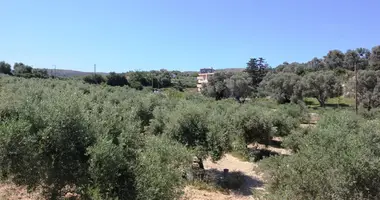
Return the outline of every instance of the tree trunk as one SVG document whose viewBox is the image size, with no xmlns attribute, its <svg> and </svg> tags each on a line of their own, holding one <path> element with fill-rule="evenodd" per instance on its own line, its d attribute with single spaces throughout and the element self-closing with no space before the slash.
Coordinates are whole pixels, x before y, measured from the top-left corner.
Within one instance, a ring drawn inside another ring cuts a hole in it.
<svg viewBox="0 0 380 200">
<path fill-rule="evenodd" d="M 323 100 L 318 99 L 318 101 L 320 105 L 320 107 L 323 107 L 324 109 L 325 105 L 325 101 Z"/>
</svg>

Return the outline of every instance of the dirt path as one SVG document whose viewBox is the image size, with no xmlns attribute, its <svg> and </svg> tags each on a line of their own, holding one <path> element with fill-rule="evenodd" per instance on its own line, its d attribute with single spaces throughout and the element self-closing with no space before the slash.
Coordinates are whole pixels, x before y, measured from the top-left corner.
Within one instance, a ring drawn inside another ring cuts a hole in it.
<svg viewBox="0 0 380 200">
<path fill-rule="evenodd" d="M 183 198 L 185 200 L 233 200 L 253 200 L 252 193 L 252 189 L 263 190 L 264 184 L 262 174 L 257 172 L 254 170 L 257 164 L 249 162 L 242 161 L 236 158 L 229 154 L 226 154 L 222 159 L 215 163 L 208 159 L 204 162 L 204 166 L 206 170 L 214 169 L 219 171 L 223 171 L 225 169 L 229 169 L 230 172 L 239 171 L 244 174 L 244 183 L 241 189 L 237 191 L 234 191 L 229 194 L 224 194 L 220 192 L 210 192 L 196 189 L 190 186 L 185 189 L 185 194 Z"/>
<path fill-rule="evenodd" d="M 214 169 L 219 171 L 223 171 L 225 169 L 229 169 L 230 172 L 239 171 L 243 173 L 245 181 L 243 185 L 239 191 L 235 191 L 229 194 L 224 194 L 220 192 L 213 192 L 201 190 L 195 188 L 191 186 L 186 187 L 184 191 L 185 193 L 182 200 L 255 200 L 253 193 L 255 191 L 260 191 L 265 192 L 263 174 L 259 172 L 257 163 L 242 161 L 236 158 L 229 154 L 226 154 L 222 159 L 215 163 L 214 163 L 209 159 L 204 162 L 204 166 L 206 170 Z M 292 151 L 285 149 L 281 148 L 272 146 L 265 147 L 265 145 L 257 144 L 250 144 L 247 148 L 253 148 L 266 149 L 276 153 L 281 154 L 290 155 Z M 282 141 L 282 138 L 275 138 L 273 140 Z"/>
</svg>

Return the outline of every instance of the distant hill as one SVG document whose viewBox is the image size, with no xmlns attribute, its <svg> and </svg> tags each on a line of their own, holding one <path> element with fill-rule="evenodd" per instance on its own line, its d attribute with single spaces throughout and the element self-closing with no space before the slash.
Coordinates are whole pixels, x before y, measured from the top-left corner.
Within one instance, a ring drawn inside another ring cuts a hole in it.
<svg viewBox="0 0 380 200">
<path fill-rule="evenodd" d="M 244 68 L 225 68 L 223 69 L 216 69 L 216 71 L 233 72 L 242 72 L 246 69 Z"/>
<path fill-rule="evenodd" d="M 93 72 L 85 72 L 73 70 L 60 69 L 56 69 L 56 73 L 54 69 L 47 69 L 49 75 L 55 75 L 55 72 L 58 77 L 70 77 L 85 76 L 93 74 Z M 218 73 L 218 71 L 233 72 L 240 72 L 244 71 L 245 68 L 227 68 L 223 69 L 215 69 Z M 197 73 L 200 71 L 185 71 L 182 73 Z M 106 75 L 108 75 L 108 73 L 102 72 L 97 72 L 97 74 Z"/>
<path fill-rule="evenodd" d="M 242 72 L 246 69 L 244 68 L 225 68 L 223 69 L 215 69 L 216 72 L 223 72 L 221 71 L 226 72 Z M 199 73 L 199 69 L 198 71 L 184 71 L 184 73 Z"/>
<path fill-rule="evenodd" d="M 93 74 L 93 72 L 85 72 L 72 70 L 60 69 L 56 69 L 56 71 L 53 69 L 47 69 L 49 75 L 55 75 L 56 72 L 56 76 L 61 77 L 72 77 L 81 76 L 85 76 Z M 100 72 L 97 72 L 97 74 L 106 75 L 109 73 Z"/>
</svg>

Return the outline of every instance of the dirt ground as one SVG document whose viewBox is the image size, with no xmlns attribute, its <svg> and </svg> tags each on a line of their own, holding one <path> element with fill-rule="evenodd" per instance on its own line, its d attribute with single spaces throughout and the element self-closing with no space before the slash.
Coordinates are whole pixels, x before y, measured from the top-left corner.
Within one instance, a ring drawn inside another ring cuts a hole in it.
<svg viewBox="0 0 380 200">
<path fill-rule="evenodd" d="M 257 167 L 257 165 L 253 163 L 242 161 L 232 156 L 233 155 L 226 154 L 221 160 L 215 163 L 211 162 L 211 160 L 205 160 L 204 165 L 205 169 L 215 169 L 221 171 L 224 169 L 229 169 L 230 172 L 237 171 L 241 171 L 244 175 L 245 182 L 243 186 L 240 191 L 236 191 L 229 194 L 224 194 L 220 192 L 210 192 L 196 189 L 190 186 L 185 188 L 184 200 L 233 200 L 249 200 L 254 199 L 252 196 L 252 189 L 263 189 L 263 182 L 262 175 L 254 171 L 254 167 Z"/>
<path fill-rule="evenodd" d="M 244 184 L 239 190 L 230 192 L 229 194 L 218 192 L 212 192 L 203 190 L 199 190 L 191 186 L 187 186 L 184 190 L 184 194 L 180 200 L 254 200 L 253 191 L 265 191 L 265 183 L 263 179 L 263 174 L 256 170 L 258 166 L 254 163 L 240 160 L 236 158 L 229 154 L 226 154 L 222 159 L 215 163 L 214 163 L 209 159 L 204 161 L 204 166 L 206 170 L 215 170 L 222 171 L 227 168 L 230 172 L 239 171 L 244 175 Z M 0 185 L 0 200 L 41 200 L 42 198 L 36 193 L 28 193 L 25 187 L 20 187 L 15 185 L 11 183 L 4 183 Z M 291 154 L 288 150 L 271 146 L 270 146 L 265 149 L 276 152 L 280 154 Z M 252 148 L 255 146 L 259 148 L 266 148 L 262 145 L 250 145 L 247 147 Z"/>
<path fill-rule="evenodd" d="M 236 158 L 229 154 L 226 154 L 222 159 L 215 163 L 208 159 L 204 162 L 204 166 L 206 170 L 215 169 L 219 171 L 223 171 L 223 169 L 229 169 L 230 172 L 237 171 L 241 171 L 244 175 L 245 182 L 242 187 L 239 191 L 234 191 L 229 194 L 224 194 L 220 192 L 214 192 L 199 190 L 191 186 L 187 186 L 184 191 L 185 193 L 181 200 L 255 200 L 253 193 L 255 191 L 261 191 L 265 192 L 265 182 L 263 178 L 263 174 L 257 171 L 257 164 L 252 162 L 242 161 Z M 292 153 L 288 150 L 271 146 L 270 146 L 265 149 L 281 154 L 288 154 Z M 265 147 L 265 145 L 250 145 L 247 147 L 252 148 L 255 146 L 259 148 L 265 148 Z"/>
<path fill-rule="evenodd" d="M 0 200 L 42 200 L 42 199 L 38 193 L 28 193 L 26 187 L 23 187 L 17 186 L 11 183 L 3 183 L 1 184 L 0 185 Z"/>
</svg>

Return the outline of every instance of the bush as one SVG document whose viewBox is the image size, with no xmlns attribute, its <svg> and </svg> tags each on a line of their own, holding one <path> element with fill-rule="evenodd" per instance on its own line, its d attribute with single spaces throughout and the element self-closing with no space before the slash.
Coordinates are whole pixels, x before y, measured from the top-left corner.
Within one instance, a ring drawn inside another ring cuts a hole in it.
<svg viewBox="0 0 380 200">
<path fill-rule="evenodd" d="M 91 186 L 97 188 L 98 192 L 98 196 L 102 197 L 102 199 L 111 199 L 115 198 L 122 199 L 136 199 L 137 194 L 136 189 L 136 176 L 134 172 L 136 165 L 138 141 L 136 138 L 136 133 L 130 132 L 123 132 L 118 136 L 116 141 L 111 137 L 104 136 L 98 139 L 97 143 L 89 149 L 89 155 L 91 156 L 89 172 L 93 181 Z"/>
<path fill-rule="evenodd" d="M 108 75 L 107 76 L 107 85 L 114 86 L 121 86 L 128 85 L 128 82 L 124 74 L 118 74 L 114 72 L 112 72 Z"/>
<path fill-rule="evenodd" d="M 181 105 L 173 112 L 169 118 L 169 121 L 164 132 L 164 134 L 184 145 L 189 148 L 196 150 L 199 157 L 205 157 L 207 154 L 207 145 L 208 147 L 207 138 L 207 134 L 208 130 L 206 122 L 206 117 L 202 111 L 202 108 L 198 107 L 194 105 Z"/>
<path fill-rule="evenodd" d="M 253 142 L 257 142 L 265 144 L 269 144 L 269 140 L 273 133 L 273 125 L 270 116 L 269 112 L 257 107 L 253 107 L 247 104 L 240 107 L 231 117 L 230 130 L 236 133 L 236 135 L 242 135 L 246 144 L 252 143 Z"/>
<path fill-rule="evenodd" d="M 299 130 L 294 130 L 283 140 L 282 145 L 285 148 L 290 149 L 294 152 L 298 152 L 301 144 L 303 143 L 303 139 L 305 135 L 309 133 L 311 131 L 308 129 L 297 129 Z"/>
<path fill-rule="evenodd" d="M 280 72 L 281 73 L 271 74 L 271 73 L 266 75 L 260 85 L 260 87 L 264 88 L 261 90 L 264 90 L 270 94 L 278 103 L 286 103 L 293 102 L 295 103 L 302 98 L 301 77 L 297 75 L 292 73 L 288 73 Z"/>
<path fill-rule="evenodd" d="M 352 116 L 351 113 L 344 112 L 342 113 L 333 113 L 327 116 L 319 122 L 317 129 L 310 134 L 306 134 L 301 140 L 299 144 L 297 153 L 286 157 L 279 156 L 273 157 L 263 161 L 264 169 L 268 171 L 270 196 L 271 199 L 377 199 L 380 195 L 379 183 L 380 177 L 380 148 L 378 144 L 380 140 L 379 123 L 375 121 L 371 122 L 364 122 Z"/>
<path fill-rule="evenodd" d="M 307 110 L 301 105 L 291 104 L 289 105 L 283 106 L 283 105 L 271 113 L 272 124 L 276 129 L 274 133 L 274 136 L 286 136 L 290 134 L 293 130 L 298 128 L 303 120 L 306 119 L 307 115 Z"/>
<path fill-rule="evenodd" d="M 87 129 L 88 125 L 79 111 L 78 107 L 64 100 L 60 100 L 53 98 L 53 100 L 42 103 L 35 101 L 35 103 L 31 102 L 23 107 L 23 112 L 18 114 L 18 119 L 11 119 L 1 123 L 0 128 L 0 156 L 1 170 L 4 178 L 10 178 L 18 184 L 22 184 L 32 188 L 42 185 L 45 189 L 46 195 L 53 199 L 56 198 L 62 188 L 67 185 L 82 185 L 86 182 L 87 174 L 87 162 L 89 158 L 86 154 L 86 149 L 93 143 L 93 134 Z"/>
<path fill-rule="evenodd" d="M 94 84 L 100 84 L 105 82 L 106 81 L 103 76 L 98 74 L 93 74 L 95 75 L 89 75 L 84 77 L 83 79 L 85 83 Z"/>
<path fill-rule="evenodd" d="M 380 110 L 378 109 L 372 109 L 368 111 L 368 109 L 360 109 L 359 111 L 360 115 L 364 117 L 364 118 L 368 120 L 372 120 L 379 119 L 380 115 Z"/>
<path fill-rule="evenodd" d="M 143 89 L 143 85 L 139 82 L 135 81 L 131 81 L 130 83 L 130 87 L 135 89 L 138 90 L 142 90 Z"/>
<path fill-rule="evenodd" d="M 177 199 L 181 193 L 181 189 L 185 182 L 182 176 L 184 172 L 188 171 L 191 163 L 191 154 L 183 145 L 164 137 L 148 137 L 145 143 L 143 150 L 139 155 L 138 161 L 138 165 L 136 169 L 136 174 L 137 180 L 136 185 L 138 192 L 137 200 L 150 200 L 173 199 Z"/>
</svg>

